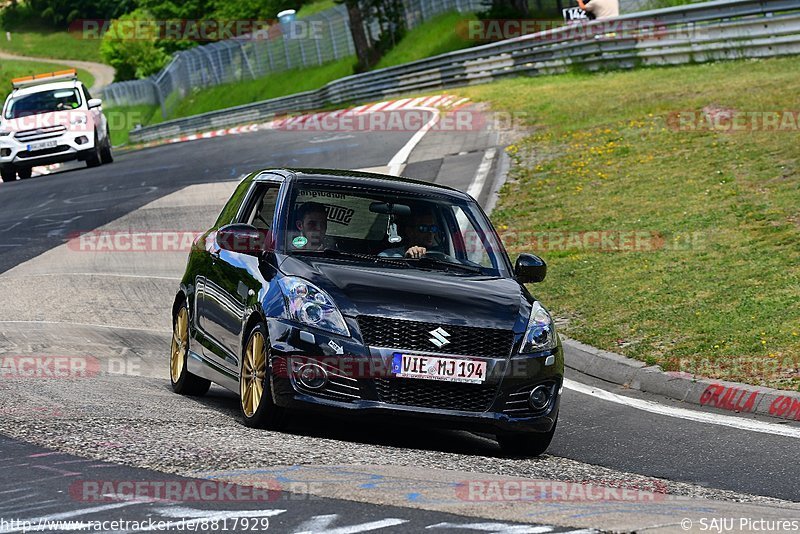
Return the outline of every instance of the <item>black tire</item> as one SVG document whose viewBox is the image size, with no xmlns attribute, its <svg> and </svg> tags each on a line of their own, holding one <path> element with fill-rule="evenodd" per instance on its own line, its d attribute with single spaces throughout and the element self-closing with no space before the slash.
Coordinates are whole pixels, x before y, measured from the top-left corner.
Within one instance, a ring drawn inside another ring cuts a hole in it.
<svg viewBox="0 0 800 534">
<path fill-rule="evenodd" d="M 32 168 L 28 167 L 26 168 L 21 168 L 17 170 L 17 173 L 20 179 L 22 180 L 31 178 L 32 174 Z"/>
<path fill-rule="evenodd" d="M 239 385 L 240 411 L 244 424 L 249 427 L 276 430 L 283 428 L 286 420 L 286 414 L 284 409 L 275 405 L 272 396 L 270 383 L 268 347 L 269 336 L 264 323 L 258 323 L 249 333 L 243 350 L 240 368 Z M 259 335 L 263 344 L 260 349 L 254 347 L 255 342 Z M 255 409 L 248 401 L 255 402 Z M 254 356 L 249 355 L 252 349 Z M 255 371 L 255 375 L 251 371 L 251 367 Z"/>
<path fill-rule="evenodd" d="M 534 457 L 542 455 L 548 448 L 554 436 L 557 424 L 557 419 L 551 430 L 546 433 L 528 433 L 506 434 L 498 434 L 496 437 L 504 454 L 511 456 L 526 457 Z"/>
<path fill-rule="evenodd" d="M 0 176 L 3 182 L 11 182 L 16 180 L 16 173 L 12 168 L 0 168 Z"/>
<path fill-rule="evenodd" d="M 100 157 L 102 164 L 109 164 L 114 161 L 109 131 L 107 128 L 105 142 L 101 150 Z"/>
<path fill-rule="evenodd" d="M 187 367 L 190 340 L 188 318 L 188 308 L 183 303 L 173 318 L 173 335 L 170 354 L 170 378 L 173 391 L 178 394 L 190 396 L 204 396 L 210 388 L 211 382 L 188 372 Z"/>
<path fill-rule="evenodd" d="M 94 139 L 94 147 L 91 151 L 88 158 L 86 159 L 86 163 L 87 167 L 91 168 L 100 166 L 102 164 L 101 153 L 101 148 L 99 144 L 99 140 L 97 135 L 95 132 Z"/>
</svg>

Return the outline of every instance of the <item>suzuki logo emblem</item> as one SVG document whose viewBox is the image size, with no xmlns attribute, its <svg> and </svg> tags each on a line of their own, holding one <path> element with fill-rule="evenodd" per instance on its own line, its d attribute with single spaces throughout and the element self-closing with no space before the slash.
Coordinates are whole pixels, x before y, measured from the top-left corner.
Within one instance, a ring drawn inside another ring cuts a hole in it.
<svg viewBox="0 0 800 534">
<path fill-rule="evenodd" d="M 449 339 L 446 339 L 451 335 L 446 331 L 440 327 L 436 329 L 429 332 L 433 337 L 428 340 L 439 348 L 443 347 L 445 345 L 450 343 Z"/>
</svg>

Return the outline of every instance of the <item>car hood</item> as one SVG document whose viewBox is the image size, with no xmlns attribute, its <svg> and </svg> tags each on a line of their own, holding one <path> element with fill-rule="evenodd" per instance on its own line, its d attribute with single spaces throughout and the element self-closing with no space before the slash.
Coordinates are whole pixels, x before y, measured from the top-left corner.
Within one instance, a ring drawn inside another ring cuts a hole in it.
<svg viewBox="0 0 800 534">
<path fill-rule="evenodd" d="M 532 298 L 525 288 L 513 279 L 499 277 L 463 275 L 437 271 L 381 266 L 375 267 L 362 264 L 298 256 L 287 256 L 280 266 L 282 274 L 304 278 L 328 292 L 344 315 L 354 317 L 361 315 L 373 315 L 419 321 L 489 328 L 510 329 L 519 332 L 524 330 L 529 315 Z"/>
</svg>

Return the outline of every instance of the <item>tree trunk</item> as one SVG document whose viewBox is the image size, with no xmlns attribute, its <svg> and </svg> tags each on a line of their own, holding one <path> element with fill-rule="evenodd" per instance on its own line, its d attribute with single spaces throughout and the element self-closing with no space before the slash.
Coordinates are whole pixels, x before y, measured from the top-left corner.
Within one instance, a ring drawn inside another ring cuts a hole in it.
<svg viewBox="0 0 800 534">
<path fill-rule="evenodd" d="M 364 28 L 364 22 L 359 0 L 348 0 L 346 3 L 348 14 L 350 30 L 359 64 L 359 70 L 366 70 L 370 65 L 371 55 L 370 46 Z"/>
<path fill-rule="evenodd" d="M 530 14 L 530 12 L 528 4 L 528 0 L 513 0 L 513 4 L 515 8 L 520 14 L 523 17 L 528 17 Z"/>
</svg>

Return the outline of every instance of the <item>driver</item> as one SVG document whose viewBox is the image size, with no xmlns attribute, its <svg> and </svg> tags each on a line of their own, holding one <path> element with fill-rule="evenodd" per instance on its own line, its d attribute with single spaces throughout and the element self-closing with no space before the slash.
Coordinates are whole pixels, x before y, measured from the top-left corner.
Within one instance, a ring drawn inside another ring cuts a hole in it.
<svg viewBox="0 0 800 534">
<path fill-rule="evenodd" d="M 322 250 L 326 247 L 327 224 L 327 213 L 323 204 L 316 202 L 305 202 L 296 210 L 295 221 L 296 229 L 300 231 L 300 235 L 296 237 L 292 240 L 293 247 L 297 249 L 310 250 Z"/>
<path fill-rule="evenodd" d="M 417 211 L 412 215 L 410 223 L 406 226 L 407 242 L 412 245 L 409 248 L 399 247 L 388 249 L 380 253 L 379 256 L 384 257 L 408 257 L 418 259 L 425 255 L 429 249 L 435 245 L 436 237 L 439 230 L 433 211 L 429 208 L 425 208 Z"/>
</svg>

